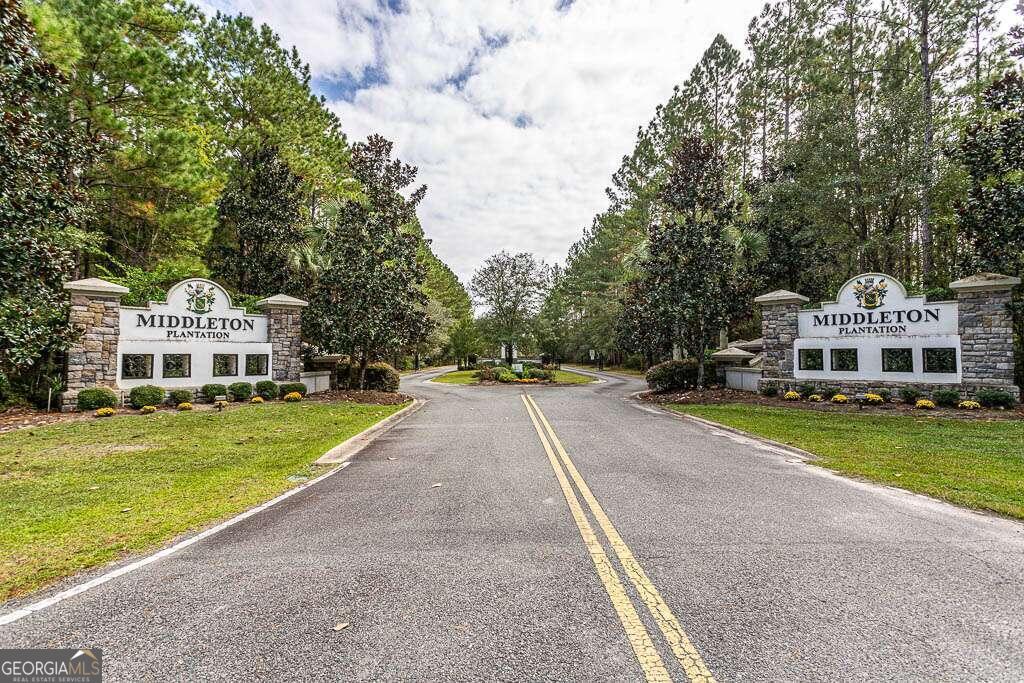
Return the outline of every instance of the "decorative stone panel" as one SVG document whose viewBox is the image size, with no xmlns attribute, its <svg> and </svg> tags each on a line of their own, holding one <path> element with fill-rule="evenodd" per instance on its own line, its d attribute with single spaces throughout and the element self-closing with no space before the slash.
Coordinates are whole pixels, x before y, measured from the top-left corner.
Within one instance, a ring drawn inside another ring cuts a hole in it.
<svg viewBox="0 0 1024 683">
<path fill-rule="evenodd" d="M 66 387 L 62 403 L 63 411 L 75 408 L 78 391 L 90 387 L 106 387 L 117 389 L 120 298 L 130 290 L 125 287 L 96 278 L 67 282 L 64 287 L 71 295 L 70 322 L 77 333 L 76 339 L 69 348 L 67 356 Z"/>
<path fill-rule="evenodd" d="M 261 300 L 257 304 L 268 317 L 268 335 L 272 348 L 273 367 L 272 374 L 274 380 L 280 382 L 298 382 L 303 368 L 301 349 L 301 321 L 302 309 L 309 304 L 299 299 L 285 295 L 278 295 Z"/>
</svg>

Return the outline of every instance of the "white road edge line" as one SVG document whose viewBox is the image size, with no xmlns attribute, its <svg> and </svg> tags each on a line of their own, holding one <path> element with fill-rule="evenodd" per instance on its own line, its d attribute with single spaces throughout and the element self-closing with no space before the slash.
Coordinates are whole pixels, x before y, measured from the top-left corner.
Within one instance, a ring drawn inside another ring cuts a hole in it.
<svg viewBox="0 0 1024 683">
<path fill-rule="evenodd" d="M 17 621 L 24 617 L 52 606 L 67 599 L 134 571 L 175 553 L 257 514 L 281 502 L 345 469 L 352 461 L 347 461 L 328 472 L 287 491 L 273 499 L 182 541 L 142 559 L 123 566 L 83 583 L 4 615 L 0 616 L 0 625 L 6 625 Z"/>
</svg>

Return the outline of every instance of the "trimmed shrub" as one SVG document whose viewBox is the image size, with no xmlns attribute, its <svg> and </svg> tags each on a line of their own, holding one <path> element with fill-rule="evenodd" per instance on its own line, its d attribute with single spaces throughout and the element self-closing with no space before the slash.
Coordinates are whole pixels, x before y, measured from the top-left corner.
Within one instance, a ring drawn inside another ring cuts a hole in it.
<svg viewBox="0 0 1024 683">
<path fill-rule="evenodd" d="M 881 389 L 874 392 L 874 393 L 881 397 L 884 403 L 887 404 L 891 402 L 892 398 L 892 392 L 887 389 Z"/>
<path fill-rule="evenodd" d="M 390 364 L 383 362 L 376 362 L 368 365 L 366 369 L 364 387 L 365 389 L 390 393 L 396 393 L 399 387 L 400 377 L 398 373 Z"/>
<path fill-rule="evenodd" d="M 185 403 L 190 402 L 194 399 L 194 392 L 189 389 L 174 389 L 169 392 L 168 403 L 175 406 Z"/>
<path fill-rule="evenodd" d="M 177 408 L 180 411 L 189 411 L 193 410 L 193 406 L 191 402 L 183 402 L 178 405 Z"/>
<path fill-rule="evenodd" d="M 961 399 L 958 391 L 949 389 L 941 389 L 933 392 L 931 397 L 934 403 L 943 407 L 953 407 L 957 405 Z"/>
<path fill-rule="evenodd" d="M 305 384 L 297 382 L 292 382 L 288 383 L 281 383 L 278 388 L 280 395 L 284 396 L 288 394 L 297 393 L 302 397 L 308 393 L 308 390 Z"/>
<path fill-rule="evenodd" d="M 835 396 L 841 393 L 839 388 L 833 387 L 825 387 L 818 392 L 824 399 L 831 400 Z"/>
<path fill-rule="evenodd" d="M 777 396 L 778 392 L 778 387 L 771 385 L 765 385 L 760 388 L 760 394 L 766 397 L 773 397 Z"/>
<path fill-rule="evenodd" d="M 260 380 L 255 385 L 255 392 L 257 395 L 265 400 L 273 400 L 278 398 L 280 394 L 277 383 L 271 380 Z"/>
<path fill-rule="evenodd" d="M 554 377 L 554 371 L 545 370 L 545 369 L 537 367 L 532 367 L 524 370 L 523 379 L 535 379 L 541 381 L 553 381 Z"/>
<path fill-rule="evenodd" d="M 502 383 L 510 383 L 516 381 L 519 377 L 511 370 L 505 367 L 495 368 L 495 376 L 497 380 Z"/>
<path fill-rule="evenodd" d="M 1007 392 L 995 389 L 982 389 L 977 392 L 976 399 L 983 406 L 989 408 L 1012 408 L 1015 403 L 1014 397 Z"/>
<path fill-rule="evenodd" d="M 132 407 L 138 409 L 148 405 L 156 405 L 163 402 L 165 393 L 162 388 L 152 385 L 143 385 L 132 388 L 129 394 L 129 402 Z"/>
<path fill-rule="evenodd" d="M 114 408 L 117 404 L 118 398 L 114 391 L 108 388 L 102 387 L 98 388 L 90 388 L 81 390 L 77 397 L 77 406 L 79 410 L 84 411 L 95 410 L 101 408 Z"/>
<path fill-rule="evenodd" d="M 94 415 L 97 417 L 108 417 L 113 416 L 116 412 L 114 408 L 110 407 L 101 407 L 95 411 Z"/>
<path fill-rule="evenodd" d="M 807 397 L 813 394 L 817 393 L 816 386 L 811 384 L 802 384 L 795 390 L 799 393 L 801 397 Z"/>
<path fill-rule="evenodd" d="M 934 402 L 928 399 L 919 399 L 915 404 L 915 408 L 920 409 L 930 410 L 936 407 Z"/>
<path fill-rule="evenodd" d="M 146 405 L 141 408 L 140 411 L 141 414 L 151 414 L 156 412 L 157 408 L 153 405 Z"/>
<path fill-rule="evenodd" d="M 231 400 L 240 402 L 249 400 L 253 394 L 253 384 L 246 382 L 236 382 L 228 386 L 228 395 Z"/>
<path fill-rule="evenodd" d="M 283 400 L 286 402 L 298 402 L 302 400 L 302 394 L 297 391 L 292 391 L 294 392 L 289 392 L 284 395 Z"/>
<path fill-rule="evenodd" d="M 670 360 L 651 367 L 646 374 L 646 381 L 651 390 L 660 392 L 684 389 L 696 386 L 699 363 L 694 359 L 686 359 L 684 360 Z"/>
<path fill-rule="evenodd" d="M 921 392 L 917 389 L 913 387 L 902 387 L 899 391 L 900 400 L 904 403 L 910 405 L 914 405 L 921 396 Z"/>
<path fill-rule="evenodd" d="M 215 401 L 217 396 L 223 396 L 227 395 L 227 387 L 222 384 L 211 383 L 203 385 L 201 389 L 201 393 L 207 400 L 211 402 Z"/>
</svg>

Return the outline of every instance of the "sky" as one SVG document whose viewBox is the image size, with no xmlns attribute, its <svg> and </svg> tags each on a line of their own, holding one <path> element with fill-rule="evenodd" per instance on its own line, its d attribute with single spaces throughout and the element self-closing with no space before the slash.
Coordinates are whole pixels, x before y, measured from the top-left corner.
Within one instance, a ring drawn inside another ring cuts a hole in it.
<svg viewBox="0 0 1024 683">
<path fill-rule="evenodd" d="M 352 142 L 378 132 L 394 142 L 397 157 L 420 168 L 418 180 L 429 188 L 418 214 L 435 251 L 465 283 L 486 257 L 501 250 L 530 251 L 551 263 L 564 262 L 567 250 L 608 202 L 604 192 L 623 155 L 631 152 L 637 129 L 650 120 L 657 105 L 667 100 L 674 85 L 682 83 L 718 32 L 741 48 L 748 25 L 765 0 L 286 0 L 207 0 L 206 7 L 247 14 L 273 27 L 286 47 L 295 45 L 313 73 L 315 89 L 326 97 Z"/>
</svg>

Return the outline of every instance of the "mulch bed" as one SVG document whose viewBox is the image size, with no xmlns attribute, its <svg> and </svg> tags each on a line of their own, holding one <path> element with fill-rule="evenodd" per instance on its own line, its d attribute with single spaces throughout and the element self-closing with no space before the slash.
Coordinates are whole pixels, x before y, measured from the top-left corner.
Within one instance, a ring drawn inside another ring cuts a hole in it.
<svg viewBox="0 0 1024 683">
<path fill-rule="evenodd" d="M 916 409 L 913 405 L 901 403 L 890 403 L 883 406 L 860 406 L 852 402 L 846 405 L 834 404 L 827 402 L 815 403 L 804 400 L 798 401 L 786 401 L 779 397 L 767 397 L 757 393 L 714 387 L 703 390 L 691 390 L 664 393 L 646 392 L 639 395 L 642 400 L 660 404 L 687 404 L 706 405 L 729 404 L 747 404 L 772 407 L 793 408 L 823 412 L 901 415 L 912 415 L 916 417 L 937 417 L 961 419 L 1003 420 L 1010 419 L 1024 419 L 1024 404 L 1019 404 L 1013 409 L 982 409 L 971 411 L 961 409 L 937 407 L 933 410 Z"/>
<path fill-rule="evenodd" d="M 31 408 L 11 408 L 0 412 L 0 433 L 8 432 L 23 428 L 41 426 L 61 422 L 69 422 L 99 419 L 93 415 L 93 411 L 64 413 L 43 411 Z M 338 403 L 343 402 L 376 405 L 394 405 L 411 401 L 413 397 L 399 393 L 389 393 L 374 391 L 328 391 L 305 397 L 304 402 L 327 403 Z M 195 402 L 193 404 L 195 412 L 218 410 L 213 404 Z M 128 407 L 115 409 L 117 415 L 141 415 L 138 410 Z M 158 412 L 178 412 L 173 406 L 158 406 Z M 247 401 L 238 403 L 228 403 L 227 410 L 247 405 Z"/>
</svg>

